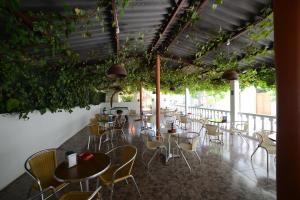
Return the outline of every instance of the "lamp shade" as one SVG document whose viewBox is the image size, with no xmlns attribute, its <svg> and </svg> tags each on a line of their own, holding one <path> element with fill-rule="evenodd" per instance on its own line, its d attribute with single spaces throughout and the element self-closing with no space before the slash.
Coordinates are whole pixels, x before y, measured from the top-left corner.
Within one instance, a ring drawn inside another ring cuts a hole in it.
<svg viewBox="0 0 300 200">
<path fill-rule="evenodd" d="M 234 70 L 228 70 L 224 72 L 222 76 L 223 79 L 230 80 L 237 80 L 238 78 L 238 73 Z"/>
<path fill-rule="evenodd" d="M 107 72 L 107 77 L 114 79 L 117 78 L 123 78 L 127 76 L 127 72 L 124 66 L 124 64 L 115 64 L 109 68 Z"/>
<path fill-rule="evenodd" d="M 175 91 L 176 89 L 176 87 L 174 86 L 170 86 L 170 91 Z"/>
</svg>

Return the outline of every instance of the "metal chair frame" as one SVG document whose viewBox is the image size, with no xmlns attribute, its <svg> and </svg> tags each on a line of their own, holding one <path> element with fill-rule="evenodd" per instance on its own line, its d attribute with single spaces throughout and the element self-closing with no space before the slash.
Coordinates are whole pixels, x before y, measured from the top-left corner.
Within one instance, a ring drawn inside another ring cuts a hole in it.
<svg viewBox="0 0 300 200">
<path fill-rule="evenodd" d="M 88 127 L 93 126 L 97 126 L 98 131 L 98 135 L 90 134 L 89 133 L 88 142 L 87 149 L 90 150 L 91 137 L 92 139 L 93 137 L 96 142 L 96 138 L 99 137 L 98 151 L 100 151 L 102 143 L 102 139 L 104 135 L 107 135 L 107 132 L 106 134 L 104 130 L 104 132 L 100 134 L 100 127 L 98 123 L 96 124 L 89 124 Z"/>
<path fill-rule="evenodd" d="M 143 141 L 146 147 L 147 148 L 143 150 L 142 156 L 142 160 L 144 160 L 144 154 L 149 150 L 155 151 L 154 152 L 154 153 L 150 159 L 147 163 L 147 165 L 143 162 L 147 167 L 148 170 L 149 168 L 151 163 L 157 154 L 157 153 L 163 149 L 165 150 L 165 163 L 167 163 L 167 147 L 161 142 L 160 141 L 161 145 L 157 146 L 153 149 L 149 148 L 147 142 L 149 141 L 149 137 L 152 137 L 148 134 L 150 133 L 141 133 L 142 137 L 148 137 L 147 138 L 146 142 L 143 138 Z M 153 137 L 157 138 L 155 139 L 159 139 L 163 140 L 163 137 L 157 136 L 152 136 Z M 143 130 L 145 131 L 149 131 L 153 133 L 153 135 L 154 135 L 155 132 L 152 130 Z"/>
<path fill-rule="evenodd" d="M 135 153 L 132 157 L 132 158 L 122 165 L 115 170 L 113 174 L 111 185 L 111 192 L 110 199 L 112 200 L 113 196 L 114 190 L 115 181 L 117 173 L 125 167 L 132 162 L 133 162 L 132 165 L 133 166 L 135 158 L 136 158 L 137 152 L 137 148 L 135 146 L 131 145 L 122 145 L 124 146 L 119 146 L 112 149 L 105 153 L 108 154 L 117 150 L 117 149 L 127 147 L 131 147 L 135 149 Z M 128 183 L 127 178 L 131 178 L 134 183 L 135 186 L 137 191 L 138 191 L 139 196 L 141 197 L 141 194 L 134 178 L 133 175 L 132 176 L 131 173 L 125 179 L 126 183 Z"/>
<path fill-rule="evenodd" d="M 205 137 L 203 141 L 206 139 L 207 136 L 209 138 L 209 142 L 213 141 L 214 140 L 220 142 L 220 144 L 224 144 L 223 139 L 223 132 L 219 132 L 219 127 L 215 125 L 207 124 L 205 125 L 206 131 Z M 214 135 L 207 133 L 209 132 L 207 128 L 207 126 L 215 126 L 216 128 L 215 134 L 216 133 L 220 133 L 215 135 Z M 217 139 L 213 138 L 212 140 L 211 137 L 217 137 Z M 220 136 L 221 134 L 221 138 L 220 140 Z"/>
<path fill-rule="evenodd" d="M 42 195 L 50 190 L 54 191 L 53 192 L 56 190 L 52 187 L 48 187 L 32 197 L 31 197 L 26 200 L 33 200 Z M 92 200 L 97 193 L 99 193 L 100 189 L 101 191 L 102 186 L 98 186 L 100 187 L 97 187 L 95 191 L 87 198 L 89 199 L 83 199 L 86 200 Z M 53 193 L 55 194 L 55 197 L 56 199 L 60 199 L 56 194 L 57 193 Z M 68 193 L 65 194 L 68 195 Z"/>
<path fill-rule="evenodd" d="M 242 122 L 235 124 L 235 128 L 230 132 L 235 133 L 243 139 L 248 145 L 249 146 L 250 146 L 249 143 L 244 136 L 243 133 L 247 133 L 249 130 L 249 126 L 248 122 L 243 122 L 242 120 Z M 248 128 L 245 128 L 246 127 Z"/>
<path fill-rule="evenodd" d="M 31 171 L 29 167 L 29 161 L 34 158 L 45 153 L 54 151 L 56 158 L 56 149 L 52 148 L 53 149 L 48 149 L 42 150 L 38 152 L 35 153 L 28 158 L 26 160 L 24 166 L 26 172 L 37 184 L 39 188 L 41 197 L 42 200 L 45 200 L 51 197 L 52 195 L 56 195 L 57 191 L 58 192 L 67 186 L 70 183 L 66 183 L 66 185 L 62 187 L 57 190 L 52 186 L 46 187 L 48 188 L 42 188 L 41 182 L 38 177 L 35 176 Z M 44 197 L 44 193 L 42 193 L 43 189 L 48 189 L 46 190 L 52 189 L 54 192 L 50 195 L 45 198 Z M 27 197 L 29 197 L 32 191 L 34 183 L 28 192 Z M 55 166 L 57 166 L 57 161 L 55 158 Z"/>
<path fill-rule="evenodd" d="M 193 152 L 201 163 L 201 159 L 199 155 L 196 150 L 196 147 L 192 146 L 192 149 L 193 150 L 189 150 L 183 149 L 180 145 L 181 143 L 176 142 L 176 144 L 181 154 L 184 159 L 185 162 L 189 168 L 190 172 L 192 171 L 191 167 L 188 161 L 187 160 L 186 156 L 184 155 L 183 151 Z M 196 132 L 187 132 L 187 134 L 190 133 L 192 133 L 196 135 L 195 137 L 187 137 L 184 139 L 191 140 L 192 140 L 192 145 L 194 145 L 194 140 L 196 140 L 196 146 L 197 146 L 200 139 L 200 134 Z M 195 149 L 194 151 L 193 149 L 194 147 Z"/>
<path fill-rule="evenodd" d="M 267 176 L 269 176 L 269 153 L 268 149 L 263 146 L 262 147 L 263 139 L 263 138 L 261 134 L 266 134 L 266 132 L 269 132 L 271 134 L 272 131 L 264 131 L 260 132 L 256 132 L 256 134 L 259 138 L 259 143 L 258 145 L 254 151 L 251 156 L 251 161 L 252 161 L 254 154 L 257 152 L 258 148 L 261 148 L 265 150 L 267 154 Z M 276 158 L 277 157 L 274 157 L 274 162 Z"/>
</svg>

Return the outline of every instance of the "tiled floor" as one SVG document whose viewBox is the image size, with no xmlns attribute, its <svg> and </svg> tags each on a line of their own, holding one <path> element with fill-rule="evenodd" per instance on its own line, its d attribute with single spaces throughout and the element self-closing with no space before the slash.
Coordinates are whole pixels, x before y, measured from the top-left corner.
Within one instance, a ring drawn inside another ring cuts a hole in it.
<svg viewBox="0 0 300 200">
<path fill-rule="evenodd" d="M 203 142 L 203 137 L 197 151 L 202 159 L 201 164 L 194 155 L 187 155 L 187 158 L 191 165 L 192 169 L 191 174 L 182 157 L 169 160 L 168 165 L 162 164 L 163 156 L 159 155 L 153 161 L 149 170 L 147 171 L 144 166 L 141 159 L 141 151 L 143 144 L 139 136 L 140 122 L 131 119 L 127 129 L 128 141 L 138 147 L 138 154 L 133 171 L 137 183 L 140 189 L 142 195 L 141 199 L 158 200 L 169 200 L 167 199 L 180 200 L 200 199 L 207 200 L 238 200 L 247 199 L 251 200 L 268 199 L 276 199 L 276 172 L 274 159 L 270 159 L 270 169 L 269 178 L 267 178 L 266 163 L 266 153 L 260 149 L 256 153 L 252 163 L 250 157 L 257 144 L 255 140 L 248 139 L 250 146 L 238 136 L 225 133 L 224 141 L 224 145 L 212 143 Z M 24 174 L 3 190 L 0 193 L 0 199 L 13 200 L 17 200 L 25 199 L 32 182 L 29 176 Z M 81 152 L 85 150 L 87 142 L 87 128 L 85 128 L 62 145 L 59 149 L 59 153 L 60 161 L 65 151 L 71 150 Z M 119 200 L 124 199 L 138 199 L 138 195 L 133 184 L 130 180 L 129 184 L 123 183 L 116 184 L 114 198 Z M 104 199 L 109 199 L 109 190 L 105 187 L 102 191 Z M 78 184 L 73 184 L 65 190 L 79 190 Z M 194 124 L 192 129 L 197 130 L 199 124 Z M 102 151 L 106 150 L 108 146 L 102 145 Z M 150 158 L 150 152 L 145 158 Z"/>
</svg>

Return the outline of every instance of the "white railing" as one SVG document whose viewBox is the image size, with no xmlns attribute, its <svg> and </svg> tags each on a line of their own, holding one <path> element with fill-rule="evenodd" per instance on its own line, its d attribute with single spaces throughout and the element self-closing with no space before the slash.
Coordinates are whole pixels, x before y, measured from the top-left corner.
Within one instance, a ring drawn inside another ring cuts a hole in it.
<svg viewBox="0 0 300 200">
<path fill-rule="evenodd" d="M 276 117 L 274 116 L 264 115 L 249 113 L 244 113 L 240 112 L 239 114 L 238 112 L 238 119 L 235 121 L 239 121 L 248 122 L 249 126 L 249 130 L 248 135 L 250 137 L 254 137 L 254 132 L 260 130 L 267 130 L 276 131 Z M 200 107 L 190 106 L 192 107 L 188 107 L 188 113 L 190 113 L 191 119 L 200 119 L 201 117 L 206 118 L 221 118 L 226 115 L 228 121 L 230 121 L 230 111 L 226 110 L 222 110 L 214 109 Z M 181 105 L 176 105 L 177 110 L 183 112 L 185 111 L 185 107 Z M 227 129 L 230 127 L 226 125 Z"/>
</svg>

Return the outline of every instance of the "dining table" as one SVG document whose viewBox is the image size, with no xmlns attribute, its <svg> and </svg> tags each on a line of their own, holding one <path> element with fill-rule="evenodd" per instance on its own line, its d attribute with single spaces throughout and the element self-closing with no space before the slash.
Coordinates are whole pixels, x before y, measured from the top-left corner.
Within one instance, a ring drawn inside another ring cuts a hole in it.
<svg viewBox="0 0 300 200">
<path fill-rule="evenodd" d="M 160 133 L 162 137 L 166 140 L 167 140 L 168 146 L 168 154 L 166 159 L 167 163 L 171 158 L 177 158 L 181 156 L 178 154 L 174 154 L 174 152 L 172 152 L 172 145 L 175 145 L 173 144 L 179 141 L 177 141 L 180 136 L 180 135 L 184 134 L 184 130 L 178 127 L 177 127 L 175 132 L 170 133 L 168 130 L 168 128 L 162 127 L 164 128 L 160 128 Z M 177 149 L 177 146 L 176 147 Z"/>
<path fill-rule="evenodd" d="M 54 177 L 57 181 L 62 182 L 85 182 L 85 185 L 86 191 L 89 191 L 89 180 L 90 180 L 99 176 L 105 172 L 110 166 L 111 164 L 111 160 L 109 156 L 103 153 L 90 153 L 90 159 L 82 159 L 78 158 L 77 161 L 77 165 L 76 165 L 72 167 L 68 168 L 68 164 L 67 161 L 62 162 L 62 163 L 57 166 L 54 173 Z"/>
</svg>

